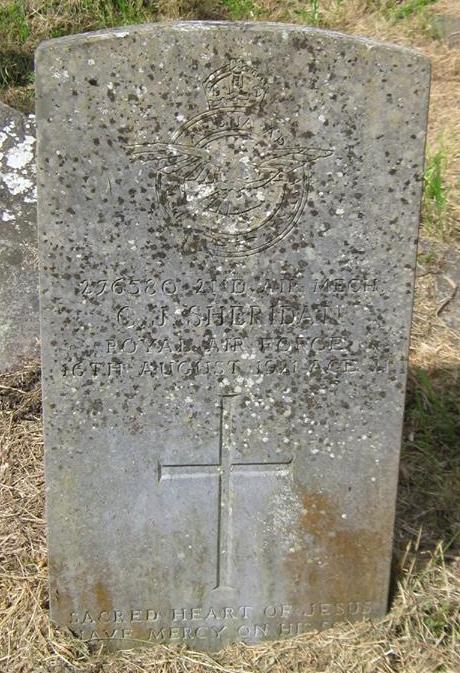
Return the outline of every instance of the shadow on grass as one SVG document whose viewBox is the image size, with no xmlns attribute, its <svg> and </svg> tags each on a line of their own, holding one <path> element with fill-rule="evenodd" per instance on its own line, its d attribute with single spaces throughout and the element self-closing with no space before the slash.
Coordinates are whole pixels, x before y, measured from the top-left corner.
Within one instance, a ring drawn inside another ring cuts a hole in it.
<svg viewBox="0 0 460 673">
<path fill-rule="evenodd" d="M 394 557 L 392 577 L 394 587 L 401 576 L 403 559 L 410 544 L 420 563 L 429 558 L 440 542 L 444 550 L 446 562 L 453 559 L 460 550 L 460 371 L 446 368 L 429 370 L 410 368 L 408 380 L 398 493 L 394 543 Z"/>
<path fill-rule="evenodd" d="M 0 50 L 0 90 L 12 86 L 24 86 L 33 82 L 34 64 L 34 59 L 33 54 L 25 51 L 8 49 L 6 50 Z"/>
</svg>

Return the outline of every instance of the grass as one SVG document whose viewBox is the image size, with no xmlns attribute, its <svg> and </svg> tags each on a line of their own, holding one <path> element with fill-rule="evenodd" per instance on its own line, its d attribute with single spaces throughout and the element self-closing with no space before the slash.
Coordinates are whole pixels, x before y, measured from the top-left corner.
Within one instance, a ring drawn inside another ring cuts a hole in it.
<svg viewBox="0 0 460 673">
<path fill-rule="evenodd" d="M 26 17 L 25 4 L 22 2 L 10 2 L 1 7 L 0 8 L 0 24 L 5 32 L 9 32 L 11 41 L 21 44 L 25 43 L 30 34 L 30 28 Z"/>
<path fill-rule="evenodd" d="M 455 548 L 460 551 L 460 456 L 458 449 L 460 434 L 460 385 L 459 372 L 446 370 L 429 372 L 425 369 L 413 368 L 410 373 L 407 397 L 403 448 L 401 462 L 401 480 L 402 488 L 399 503 L 403 519 L 408 523 L 414 507 L 424 514 L 420 519 L 418 514 L 412 521 L 412 534 L 417 529 L 416 521 L 422 523 L 421 548 L 432 548 L 432 541 L 441 535 L 445 549 Z"/>
<path fill-rule="evenodd" d="M 64 0 L 60 1 L 22 0 L 0 0 L 0 92 L 8 103 L 29 113 L 33 108 L 33 97 L 27 89 L 33 79 L 33 56 L 36 46 L 43 40 L 78 32 L 90 31 L 122 25 L 158 20 L 158 3 L 147 0 Z"/>
<path fill-rule="evenodd" d="M 448 191 L 445 182 L 445 175 L 447 162 L 447 158 L 444 150 L 440 149 L 427 157 L 427 162 L 424 175 L 424 189 L 423 218 L 425 230 L 430 235 L 442 240 L 444 236 L 446 227 L 446 211 L 448 199 Z"/>
<path fill-rule="evenodd" d="M 389 11 L 389 16 L 395 20 L 401 20 L 424 11 L 429 6 L 434 4 L 437 0 L 409 0 L 405 2 L 395 3 L 393 7 Z"/>
<path fill-rule="evenodd" d="M 228 18 L 232 20 L 236 20 L 247 19 L 249 18 L 254 19 L 257 14 L 257 10 L 254 4 L 251 0 L 222 0 L 222 4 L 228 11 Z"/>
<path fill-rule="evenodd" d="M 425 252 L 419 252 L 417 258 L 418 264 L 424 266 L 432 266 L 437 263 L 439 258 L 435 251 L 431 250 Z"/>
<path fill-rule="evenodd" d="M 310 3 L 305 3 L 307 6 L 307 8 L 300 8 L 295 11 L 296 16 L 304 23 L 310 25 L 316 26 L 320 26 L 321 22 L 320 5 L 320 0 L 310 0 Z"/>
<path fill-rule="evenodd" d="M 0 64 L 0 90 L 8 87 L 14 85 L 19 88 L 32 83 L 33 79 L 33 57 L 25 52 L 10 50 L 5 50 L 2 55 L 2 60 Z"/>
<path fill-rule="evenodd" d="M 459 391 L 444 392 L 443 397 L 436 391 L 427 373 L 423 370 L 416 370 L 414 374 L 414 383 L 411 401 L 409 405 L 409 422 L 419 436 L 418 442 L 420 450 L 427 450 L 433 445 L 435 437 L 437 442 L 448 447 L 454 451 L 460 435 L 459 419 L 460 415 L 460 398 L 454 393 Z"/>
</svg>

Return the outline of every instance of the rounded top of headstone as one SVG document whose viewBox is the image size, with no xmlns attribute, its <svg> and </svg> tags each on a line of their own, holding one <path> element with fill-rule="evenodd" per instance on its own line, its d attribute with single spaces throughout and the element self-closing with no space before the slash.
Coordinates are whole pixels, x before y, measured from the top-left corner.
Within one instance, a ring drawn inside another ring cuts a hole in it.
<svg viewBox="0 0 460 673">
<path fill-rule="evenodd" d="M 36 49 L 36 60 L 42 51 L 46 51 L 50 48 L 66 48 L 83 44 L 87 45 L 110 40 L 118 40 L 138 36 L 144 36 L 161 32 L 181 32 L 244 31 L 250 33 L 268 33 L 279 32 L 282 39 L 288 39 L 293 35 L 309 35 L 312 39 L 353 44 L 360 43 L 370 49 L 379 49 L 396 51 L 410 55 L 418 60 L 431 62 L 426 56 L 417 50 L 404 46 L 391 43 L 381 42 L 365 37 L 346 34 L 302 25 L 276 22 L 220 21 L 172 21 L 132 25 L 66 36 L 44 41 Z"/>
</svg>

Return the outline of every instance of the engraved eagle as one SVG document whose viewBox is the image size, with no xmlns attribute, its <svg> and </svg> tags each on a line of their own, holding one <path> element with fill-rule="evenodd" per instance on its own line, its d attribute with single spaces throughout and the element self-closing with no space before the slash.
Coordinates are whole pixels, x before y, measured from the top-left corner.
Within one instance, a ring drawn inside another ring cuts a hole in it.
<svg viewBox="0 0 460 673">
<path fill-rule="evenodd" d="M 144 143 L 131 145 L 128 149 L 131 156 L 155 164 L 158 173 L 175 179 L 185 192 L 186 200 L 200 206 L 204 210 L 223 215 L 241 215 L 262 207 L 265 200 L 264 193 L 271 184 L 279 186 L 292 179 L 299 179 L 301 171 L 306 170 L 319 159 L 332 155 L 332 150 L 313 147 L 308 148 L 270 147 L 267 152 L 257 157 L 245 150 L 244 146 L 249 138 L 233 138 L 233 145 L 220 152 L 217 147 L 209 148 L 170 142 Z"/>
</svg>

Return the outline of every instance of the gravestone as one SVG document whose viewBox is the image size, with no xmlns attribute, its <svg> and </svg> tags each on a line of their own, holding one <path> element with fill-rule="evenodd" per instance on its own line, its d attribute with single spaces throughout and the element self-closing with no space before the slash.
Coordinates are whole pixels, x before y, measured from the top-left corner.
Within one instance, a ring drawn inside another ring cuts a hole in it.
<svg viewBox="0 0 460 673">
<path fill-rule="evenodd" d="M 460 15 L 442 14 L 440 15 L 434 15 L 432 18 L 432 25 L 437 33 L 444 43 L 451 49 L 460 48 Z"/>
<path fill-rule="evenodd" d="M 17 369 L 26 361 L 37 357 L 39 352 L 38 266 L 36 218 L 35 134 L 35 124 L 33 119 L 5 105 L 0 102 L 0 373 Z"/>
<path fill-rule="evenodd" d="M 275 24 L 178 23 L 142 26 L 53 40 L 40 47 L 37 57 L 42 322 L 51 600 L 51 617 L 85 639 L 101 639 L 114 649 L 143 643 L 184 643 L 195 649 L 215 650 L 233 641 L 256 642 L 290 636 L 337 622 L 380 616 L 386 611 L 412 300 L 430 68 L 425 58 L 409 50 L 328 32 Z"/>
</svg>

